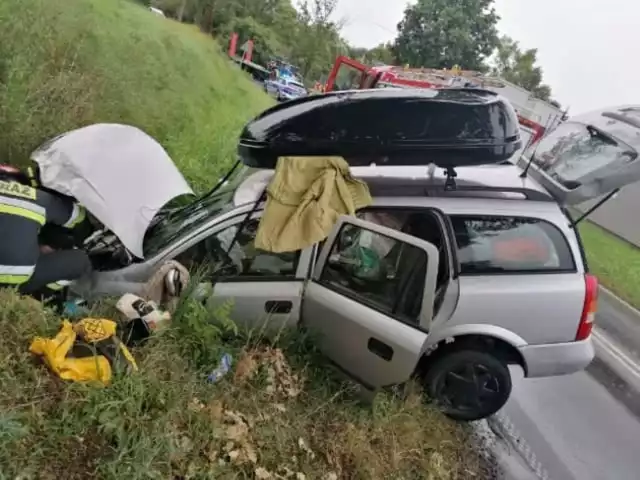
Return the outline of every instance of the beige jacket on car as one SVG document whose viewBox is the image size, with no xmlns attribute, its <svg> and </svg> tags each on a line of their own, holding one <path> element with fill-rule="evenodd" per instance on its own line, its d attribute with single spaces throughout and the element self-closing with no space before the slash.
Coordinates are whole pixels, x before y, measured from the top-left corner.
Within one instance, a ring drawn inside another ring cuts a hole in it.
<svg viewBox="0 0 640 480">
<path fill-rule="evenodd" d="M 351 174 L 347 163 L 342 157 L 325 156 L 321 157 L 282 157 L 278 159 L 274 176 L 267 188 L 267 198 L 265 211 L 259 226 L 255 243 L 256 248 L 273 252 L 288 252 L 303 249 L 325 239 L 341 214 L 355 215 L 356 211 L 371 204 L 372 199 L 366 184 L 354 178 Z"/>
</svg>

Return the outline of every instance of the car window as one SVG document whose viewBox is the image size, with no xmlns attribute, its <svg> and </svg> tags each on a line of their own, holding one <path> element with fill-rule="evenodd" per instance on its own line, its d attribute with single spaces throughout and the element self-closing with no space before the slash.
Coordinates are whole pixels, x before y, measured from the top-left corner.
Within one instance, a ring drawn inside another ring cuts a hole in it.
<svg viewBox="0 0 640 480">
<path fill-rule="evenodd" d="M 418 324 L 421 310 L 428 259 L 427 254 L 424 250 L 378 233 L 347 224 L 343 226 L 333 246 L 319 279 L 320 283 L 361 303 L 410 324 Z"/>
<path fill-rule="evenodd" d="M 550 223 L 539 219 L 495 216 L 452 216 L 451 220 L 454 228 L 462 274 L 511 273 L 562 271 L 575 271 L 575 265 L 571 251 L 562 232 Z"/>
<path fill-rule="evenodd" d="M 254 243 L 260 219 L 254 219 L 244 223 L 241 232 L 237 234 L 241 224 L 231 226 L 205 239 L 176 257 L 178 261 L 190 269 L 205 265 L 214 277 L 270 277 L 274 278 L 289 277 L 294 278 L 300 255 L 299 251 L 293 252 L 277 253 L 269 252 L 255 248 Z"/>
<path fill-rule="evenodd" d="M 533 156 L 533 163 L 555 180 L 569 189 L 578 188 L 588 175 L 615 162 L 629 161 L 629 149 L 604 136 L 582 124 L 568 122 L 562 124 L 530 148 L 530 152 Z"/>
<path fill-rule="evenodd" d="M 144 238 L 143 249 L 145 259 L 150 258 L 158 254 L 173 243 L 190 235 L 208 221 L 218 216 L 229 212 L 235 208 L 233 199 L 237 188 L 252 172 L 250 168 L 241 168 L 224 184 L 211 193 L 196 200 L 181 208 L 169 209 L 164 209 L 157 214 L 147 231 Z"/>
</svg>

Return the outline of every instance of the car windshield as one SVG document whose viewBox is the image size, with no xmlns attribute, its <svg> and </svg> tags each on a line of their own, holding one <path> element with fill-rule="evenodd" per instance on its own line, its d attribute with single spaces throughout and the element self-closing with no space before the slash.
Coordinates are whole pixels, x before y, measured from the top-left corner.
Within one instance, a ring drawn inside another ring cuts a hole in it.
<svg viewBox="0 0 640 480">
<path fill-rule="evenodd" d="M 206 195 L 183 207 L 171 210 L 167 210 L 159 215 L 145 235 L 143 250 L 145 258 L 150 258 L 157 254 L 181 237 L 187 235 L 204 224 L 208 220 L 232 210 L 234 206 L 233 199 L 236 189 L 250 172 L 249 168 L 243 167 L 235 174 L 221 187 L 212 194 Z"/>
</svg>

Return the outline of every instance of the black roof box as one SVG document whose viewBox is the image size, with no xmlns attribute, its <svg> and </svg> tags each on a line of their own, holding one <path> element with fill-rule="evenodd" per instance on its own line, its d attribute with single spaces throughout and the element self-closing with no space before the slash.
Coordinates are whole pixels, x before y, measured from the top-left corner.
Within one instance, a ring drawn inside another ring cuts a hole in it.
<svg viewBox="0 0 640 480">
<path fill-rule="evenodd" d="M 443 89 L 392 89 L 360 90 L 314 95 L 282 103 L 268 109 L 245 126 L 239 139 L 238 152 L 244 164 L 258 168 L 273 169 L 279 156 L 314 156 L 329 155 L 342 156 L 353 166 L 375 163 L 381 165 L 426 165 L 432 162 L 441 167 L 469 166 L 501 162 L 511 157 L 521 146 L 518 120 L 515 112 L 507 100 L 488 90 L 447 88 Z"/>
</svg>

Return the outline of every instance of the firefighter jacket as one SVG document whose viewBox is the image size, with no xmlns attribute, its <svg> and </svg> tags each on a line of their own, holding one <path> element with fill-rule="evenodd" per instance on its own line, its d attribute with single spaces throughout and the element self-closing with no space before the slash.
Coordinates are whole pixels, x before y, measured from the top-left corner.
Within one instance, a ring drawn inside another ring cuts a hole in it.
<svg viewBox="0 0 640 480">
<path fill-rule="evenodd" d="M 85 216 L 84 209 L 67 197 L 59 196 L 43 190 L 11 180 L 0 180 L 0 284 L 11 285 L 20 285 L 28 281 L 34 271 L 40 252 L 38 237 L 41 228 L 47 223 L 53 224 L 69 228 L 73 228 L 84 220 Z"/>
</svg>

